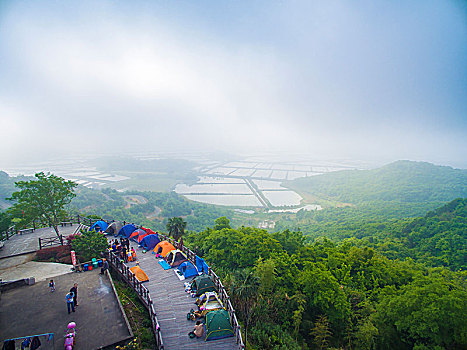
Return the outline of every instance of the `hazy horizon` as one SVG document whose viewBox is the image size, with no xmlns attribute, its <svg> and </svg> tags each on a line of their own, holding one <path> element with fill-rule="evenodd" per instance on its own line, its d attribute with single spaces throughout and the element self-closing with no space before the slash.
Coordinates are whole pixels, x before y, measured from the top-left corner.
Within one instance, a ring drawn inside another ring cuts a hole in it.
<svg viewBox="0 0 467 350">
<path fill-rule="evenodd" d="M 370 160 L 385 163 L 404 158 L 467 169 L 467 5 L 461 1 L 420 1 L 406 3 L 331 1 L 322 2 L 290 1 L 273 2 L 261 1 L 226 3 L 207 1 L 197 3 L 134 1 L 130 3 L 107 1 L 95 2 L 3 1 L 0 5 L 0 166 L 13 166 L 55 158 L 97 154 L 225 152 L 238 155 L 265 153 L 306 154 L 318 157 Z"/>
</svg>

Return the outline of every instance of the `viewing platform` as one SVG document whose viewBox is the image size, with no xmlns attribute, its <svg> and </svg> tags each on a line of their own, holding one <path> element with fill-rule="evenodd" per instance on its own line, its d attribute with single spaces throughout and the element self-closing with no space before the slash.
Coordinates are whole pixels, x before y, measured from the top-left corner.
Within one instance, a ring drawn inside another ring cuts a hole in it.
<svg viewBox="0 0 467 350">
<path fill-rule="evenodd" d="M 181 350 L 186 349 L 233 349 L 243 349 L 244 345 L 235 311 L 224 287 L 218 276 L 209 268 L 208 273 L 218 290 L 218 294 L 228 315 L 234 336 L 220 339 L 205 341 L 205 336 L 198 338 L 190 338 L 188 334 L 194 329 L 195 322 L 187 319 L 187 315 L 191 309 L 196 309 L 195 300 L 190 294 L 185 292 L 185 283 L 192 279 L 180 280 L 172 269 L 164 270 L 151 250 L 144 253 L 137 243 L 130 241 L 131 247 L 135 248 L 139 265 L 149 277 L 149 281 L 140 283 L 129 269 L 137 264 L 134 262 L 124 263 L 111 252 L 108 258 L 111 266 L 137 293 L 140 299 L 148 310 L 152 324 L 152 329 L 156 342 L 155 349 Z M 33 227 L 24 231 L 9 230 L 8 239 L 4 240 L 4 246 L 0 251 L 0 262 L 5 258 L 31 254 L 40 249 L 46 247 L 66 244 L 66 236 L 75 233 L 81 228 L 88 229 L 94 220 L 79 216 L 75 216 L 66 220 L 65 224 L 58 226 L 61 237 L 57 237 L 52 227 L 41 227 L 35 223 Z M 190 261 L 195 264 L 195 254 L 188 248 L 182 245 L 181 249 Z M 177 242 L 163 235 L 159 235 L 160 239 L 170 241 L 174 246 L 178 246 Z M 115 239 L 113 235 L 109 235 L 108 239 Z"/>
</svg>

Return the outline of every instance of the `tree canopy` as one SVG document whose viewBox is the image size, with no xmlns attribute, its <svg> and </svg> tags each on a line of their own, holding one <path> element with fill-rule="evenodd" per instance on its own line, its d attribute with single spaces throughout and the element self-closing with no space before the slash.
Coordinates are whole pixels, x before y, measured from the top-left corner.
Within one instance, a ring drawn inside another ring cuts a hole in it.
<svg viewBox="0 0 467 350">
<path fill-rule="evenodd" d="M 184 235 L 187 224 L 181 217 L 175 217 L 168 219 L 168 221 L 166 227 L 169 234 L 170 235 L 176 240 L 177 240 Z"/>
<path fill-rule="evenodd" d="M 12 193 L 9 199 L 14 202 L 13 206 L 7 210 L 12 213 L 14 218 L 19 218 L 19 223 L 25 225 L 31 222 L 35 219 L 40 219 L 53 226 L 53 227 L 58 236 L 59 234 L 57 225 L 66 214 L 65 208 L 75 196 L 74 189 L 78 184 L 64 179 L 58 176 L 48 173 L 39 172 L 35 174 L 35 180 L 21 181 L 15 182 L 15 186 L 20 190 Z"/>
</svg>

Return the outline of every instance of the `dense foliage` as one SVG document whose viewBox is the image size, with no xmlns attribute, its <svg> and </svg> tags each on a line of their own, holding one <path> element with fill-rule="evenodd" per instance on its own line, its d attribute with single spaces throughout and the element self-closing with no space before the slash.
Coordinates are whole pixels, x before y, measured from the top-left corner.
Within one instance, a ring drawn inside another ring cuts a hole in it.
<svg viewBox="0 0 467 350">
<path fill-rule="evenodd" d="M 74 250 L 81 260 L 81 262 L 89 261 L 93 258 L 99 258 L 102 252 L 104 252 L 108 246 L 107 238 L 101 233 L 97 232 L 93 230 L 89 231 L 82 230 L 80 234 L 75 236 L 71 242 L 72 249 Z"/>
<path fill-rule="evenodd" d="M 403 259 L 409 257 L 430 266 L 445 266 L 454 269 L 467 269 L 467 199 L 457 199 L 421 217 L 401 219 L 387 219 L 369 216 L 357 208 L 350 207 L 329 209 L 315 212 L 300 211 L 295 217 L 284 217 L 278 221 L 277 228 L 299 227 L 308 236 L 311 241 L 325 237 L 338 241 L 350 241 L 355 245 L 372 247 L 382 252 L 386 257 Z"/>
<path fill-rule="evenodd" d="M 467 295 L 464 272 L 455 273 L 443 268 L 428 268 L 410 261 L 390 260 L 369 247 L 359 247 L 346 243 L 339 246 L 327 239 L 307 245 L 302 233 L 286 230 L 272 234 L 260 229 L 248 227 L 233 229 L 224 221 L 217 227 L 189 235 L 185 241 L 199 254 L 203 256 L 224 278 L 243 321 L 249 323 L 249 340 L 255 347 L 263 349 L 298 349 L 303 346 L 314 349 L 333 347 L 345 349 L 461 349 L 467 345 L 467 324 L 465 320 Z"/>
</svg>

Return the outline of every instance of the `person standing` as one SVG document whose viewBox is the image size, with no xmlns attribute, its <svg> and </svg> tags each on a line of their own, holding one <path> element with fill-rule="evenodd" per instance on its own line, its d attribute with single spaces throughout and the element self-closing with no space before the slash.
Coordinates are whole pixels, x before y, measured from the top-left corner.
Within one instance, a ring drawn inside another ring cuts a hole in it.
<svg viewBox="0 0 467 350">
<path fill-rule="evenodd" d="M 127 249 L 127 251 L 130 251 L 130 243 L 128 238 L 126 238 L 125 241 Z"/>
<path fill-rule="evenodd" d="M 122 252 L 122 257 L 125 263 L 128 263 L 128 255 L 126 245 L 123 245 Z"/>
<path fill-rule="evenodd" d="M 55 284 L 53 280 L 50 280 L 49 285 L 49 286 L 51 290 L 51 292 L 54 292 L 55 290 Z"/>
<path fill-rule="evenodd" d="M 103 268 L 102 266 L 100 274 L 104 274 L 105 272 L 109 267 L 108 261 L 106 259 L 102 259 L 104 260 L 103 263 Z"/>
<path fill-rule="evenodd" d="M 77 297 L 77 289 L 78 285 L 76 282 L 70 290 L 70 293 L 73 293 L 73 301 L 74 307 L 78 306 Z"/>
<path fill-rule="evenodd" d="M 72 292 L 70 292 L 66 294 L 66 298 L 68 314 L 70 314 L 70 308 L 74 313 L 75 311 L 73 297 L 74 296 Z"/>
</svg>

